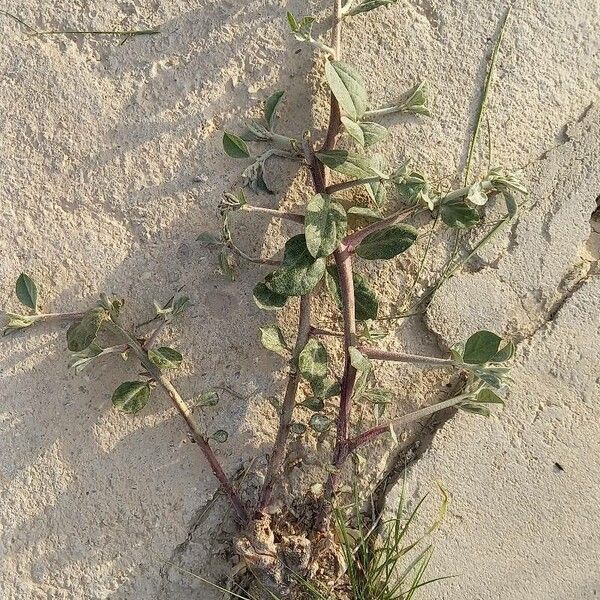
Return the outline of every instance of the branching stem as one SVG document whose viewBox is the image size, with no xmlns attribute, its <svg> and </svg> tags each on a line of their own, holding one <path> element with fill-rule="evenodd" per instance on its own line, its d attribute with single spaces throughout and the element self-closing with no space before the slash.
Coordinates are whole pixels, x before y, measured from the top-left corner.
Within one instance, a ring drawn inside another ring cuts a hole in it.
<svg viewBox="0 0 600 600">
<path fill-rule="evenodd" d="M 383 177 L 369 177 L 367 178 L 357 179 L 330 185 L 326 189 L 326 194 L 331 194 L 358 186 L 374 183 L 381 182 Z"/>
<path fill-rule="evenodd" d="M 296 213 L 292 213 L 274 209 L 256 206 L 255 205 L 245 204 L 241 209 L 245 211 L 264 214 L 273 217 L 291 221 L 302 224 L 304 221 L 304 215 Z"/>
</svg>

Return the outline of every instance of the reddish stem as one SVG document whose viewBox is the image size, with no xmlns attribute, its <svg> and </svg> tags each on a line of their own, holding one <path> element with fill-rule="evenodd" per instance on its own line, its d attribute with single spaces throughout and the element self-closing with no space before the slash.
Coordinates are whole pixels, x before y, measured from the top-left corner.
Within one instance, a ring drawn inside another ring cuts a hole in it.
<svg viewBox="0 0 600 600">
<path fill-rule="evenodd" d="M 257 515 L 262 514 L 271 502 L 276 477 L 280 474 L 285 459 L 286 443 L 289 436 L 296 400 L 297 393 L 301 377 L 297 365 L 298 357 L 308 341 L 311 328 L 310 322 L 311 314 L 311 294 L 301 296 L 298 332 L 292 358 L 292 363 L 280 416 L 280 420 L 275 442 L 268 466 L 259 502 L 256 511 Z"/>
</svg>

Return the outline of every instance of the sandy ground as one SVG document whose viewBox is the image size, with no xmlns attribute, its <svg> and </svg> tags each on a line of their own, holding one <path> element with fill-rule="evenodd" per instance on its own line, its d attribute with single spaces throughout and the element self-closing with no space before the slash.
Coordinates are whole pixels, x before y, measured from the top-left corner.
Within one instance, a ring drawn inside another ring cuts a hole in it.
<svg viewBox="0 0 600 600">
<path fill-rule="evenodd" d="M 2 7 L 39 29 L 103 29 L 160 26 L 161 35 L 127 40 L 74 36 L 29 38 L 21 26 L 0 15 L 0 166 L 0 306 L 14 309 L 13 282 L 23 269 L 42 281 L 44 310 L 81 310 L 102 290 L 127 297 L 130 314 L 141 320 L 151 315 L 151 304 L 184 285 L 195 305 L 180 328 L 167 334 L 189 358 L 178 382 L 188 398 L 214 385 L 229 385 L 247 400 L 224 395 L 220 409 L 207 415 L 207 429 L 228 428 L 231 441 L 219 451 L 226 468 L 232 475 L 265 453 L 275 424 L 265 399 L 281 391 L 280 362 L 261 350 L 256 329 L 272 320 L 251 303 L 251 286 L 265 273 L 261 267 L 244 267 L 235 283 L 224 282 L 212 257 L 193 242 L 199 231 L 216 230 L 215 207 L 222 190 L 235 186 L 239 168 L 221 153 L 221 129 L 235 127 L 274 89 L 288 90 L 282 129 L 297 132 L 325 115 L 323 88 L 313 109 L 309 100 L 318 74 L 312 52 L 287 35 L 284 10 L 323 14 L 329 3 L 289 1 L 183 1 L 40 2 L 8 0 Z M 591 219 L 600 192 L 598 87 L 600 4 L 589 0 L 516 0 L 489 110 L 494 162 L 524 169 L 536 203 L 514 230 L 438 294 L 426 322 L 402 327 L 392 344 L 415 351 L 435 351 L 480 325 L 516 336 L 522 347 L 508 409 L 487 422 L 463 416 L 442 428 L 429 452 L 409 472 L 415 495 L 442 479 L 454 498 L 437 544 L 435 574 L 460 576 L 422 594 L 422 598 L 589 599 L 600 593 L 597 418 L 600 291 L 594 269 L 598 256 L 598 227 Z M 211 598 L 205 587 L 166 564 L 170 560 L 212 578 L 225 573 L 227 513 L 209 473 L 166 400 L 158 395 L 141 416 L 127 419 L 110 410 L 110 392 L 132 372 L 130 366 L 111 363 L 79 375 L 68 370 L 63 332 L 43 327 L 0 342 L 0 591 L 6 600 L 71 599 L 149 600 Z M 504 2 L 401 0 L 395 6 L 355 22 L 346 31 L 344 53 L 366 73 L 378 73 L 369 83 L 374 105 L 387 102 L 422 78 L 429 80 L 435 99 L 435 118 L 398 122 L 383 149 L 392 163 L 408 157 L 438 178 L 462 169 L 478 93 Z M 239 243 L 254 254 L 273 252 L 292 229 L 258 221 L 240 224 Z M 278 194 L 263 205 L 298 204 L 305 200 L 292 168 L 282 164 L 271 180 Z M 387 368 L 379 382 L 400 388 L 410 379 L 420 401 L 429 399 L 435 378 L 407 369 Z M 382 269 L 381 282 L 393 302 L 399 277 Z"/>
</svg>

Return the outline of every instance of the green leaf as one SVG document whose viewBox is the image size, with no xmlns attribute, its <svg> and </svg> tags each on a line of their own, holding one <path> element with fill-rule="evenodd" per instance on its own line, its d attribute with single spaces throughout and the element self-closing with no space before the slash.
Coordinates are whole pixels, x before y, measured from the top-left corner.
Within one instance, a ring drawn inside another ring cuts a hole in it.
<svg viewBox="0 0 600 600">
<path fill-rule="evenodd" d="M 513 194 L 507 191 L 503 191 L 503 197 L 505 201 L 507 209 L 509 219 L 512 219 L 516 217 L 518 213 L 518 204 Z"/>
<path fill-rule="evenodd" d="M 413 227 L 406 225 L 394 225 L 374 232 L 366 236 L 356 249 L 356 254 L 360 257 L 367 260 L 390 259 L 407 250 L 417 240 L 417 230 Z"/>
<path fill-rule="evenodd" d="M 440 215 L 444 223 L 450 228 L 468 229 L 478 223 L 480 219 L 479 215 L 476 210 L 470 207 L 462 200 L 456 199 L 442 204 L 440 208 Z"/>
<path fill-rule="evenodd" d="M 409 96 L 401 105 L 402 111 L 408 113 L 426 116 L 431 116 L 431 112 L 429 108 L 429 92 L 427 83 L 424 81 L 417 85 L 410 91 Z"/>
<path fill-rule="evenodd" d="M 194 405 L 201 407 L 211 407 L 215 406 L 219 403 L 220 399 L 218 393 L 214 390 L 209 390 L 200 395 L 200 396 Z"/>
<path fill-rule="evenodd" d="M 354 215 L 354 216 L 371 220 L 382 220 L 383 218 L 380 212 L 370 208 L 358 206 L 354 206 L 347 210 L 347 215 Z"/>
<path fill-rule="evenodd" d="M 201 246 L 222 245 L 222 242 L 219 237 L 218 237 L 213 234 L 205 232 L 199 235 L 195 240 L 201 244 Z"/>
<path fill-rule="evenodd" d="M 399 0 L 364 0 L 355 7 L 348 12 L 346 16 L 354 16 L 366 12 L 373 10 L 380 7 L 389 5 L 397 2 Z"/>
<path fill-rule="evenodd" d="M 367 183 L 364 187 L 380 212 L 387 202 L 387 189 L 384 180 L 380 180 L 379 181 Z M 380 172 L 384 172 L 388 171 L 387 162 L 384 156 L 377 154 L 371 157 L 371 165 Z"/>
<path fill-rule="evenodd" d="M 311 337 L 299 355 L 298 366 L 301 374 L 310 382 L 322 380 L 327 376 L 328 355 L 325 346 L 320 342 Z"/>
<path fill-rule="evenodd" d="M 325 258 L 319 258 L 315 259 L 310 253 L 306 245 L 305 236 L 301 234 L 291 238 L 285 245 L 284 257 L 280 268 L 266 277 L 265 282 L 268 289 L 282 296 L 294 296 L 303 295 L 311 291 L 321 279 L 325 270 Z"/>
<path fill-rule="evenodd" d="M 183 360 L 183 357 L 181 353 L 169 347 L 162 347 L 155 349 L 148 350 L 148 357 L 153 364 L 162 369 L 174 369 L 179 368 Z"/>
<path fill-rule="evenodd" d="M 290 431 L 295 435 L 301 435 L 305 433 L 307 429 L 306 425 L 303 424 L 298 422 L 295 422 L 291 424 Z"/>
<path fill-rule="evenodd" d="M 303 407 L 313 411 L 314 412 L 321 412 L 324 408 L 324 402 L 322 398 L 313 397 L 309 397 L 304 400 L 301 404 Z"/>
<path fill-rule="evenodd" d="M 310 201 L 307 206 L 305 218 L 305 234 L 307 247 L 311 255 L 316 258 L 328 256 L 333 253 L 346 233 L 347 227 L 347 219 L 345 210 L 341 205 L 333 201 L 329 195 L 323 194 L 317 194 Z"/>
<path fill-rule="evenodd" d="M 366 399 L 375 404 L 390 404 L 393 399 L 393 393 L 388 390 L 381 388 L 371 388 L 363 392 L 362 397 Z"/>
<path fill-rule="evenodd" d="M 475 414 L 486 417 L 490 417 L 491 413 L 488 407 L 480 404 L 474 403 L 466 402 L 458 405 L 459 409 L 470 413 Z"/>
<path fill-rule="evenodd" d="M 484 388 L 479 391 L 476 401 L 479 403 L 490 404 L 499 404 L 504 405 L 505 403 L 503 399 L 494 392 L 488 388 Z"/>
<path fill-rule="evenodd" d="M 216 431 L 212 434 L 211 439 L 218 443 L 226 443 L 228 439 L 229 435 L 228 434 L 225 430 L 220 430 Z"/>
<path fill-rule="evenodd" d="M 264 118 L 270 130 L 272 130 L 277 114 L 277 110 L 282 99 L 284 95 L 284 91 L 278 91 L 273 94 L 266 100 L 264 110 L 263 112 Z"/>
<path fill-rule="evenodd" d="M 268 186 L 264 178 L 264 159 L 258 159 L 247 167 L 242 173 L 242 184 L 249 187 L 256 193 L 264 192 L 270 194 L 274 193 Z"/>
<path fill-rule="evenodd" d="M 316 18 L 309 16 L 305 16 L 299 22 L 291 12 L 287 12 L 287 19 L 291 30 L 294 34 L 294 37 L 299 41 L 311 41 L 312 27 Z"/>
<path fill-rule="evenodd" d="M 223 147 L 227 155 L 233 158 L 246 158 L 250 157 L 250 153 L 246 144 L 239 136 L 229 132 L 225 132 L 223 136 Z"/>
<path fill-rule="evenodd" d="M 513 358 L 516 350 L 515 345 L 509 341 L 506 345 L 497 352 L 490 360 L 490 362 L 495 363 L 500 363 L 505 362 Z"/>
<path fill-rule="evenodd" d="M 145 407 L 150 397 L 151 391 L 151 386 L 146 382 L 134 381 L 132 382 L 125 382 L 118 387 L 113 394 L 112 399 L 113 406 L 118 410 L 125 413 L 132 414 L 137 413 Z"/>
<path fill-rule="evenodd" d="M 253 297 L 256 305 L 260 308 L 266 310 L 279 310 L 284 307 L 288 299 L 288 297 L 276 293 L 272 291 L 266 286 L 264 282 L 261 282 L 256 285 L 253 291 Z"/>
<path fill-rule="evenodd" d="M 494 333 L 484 330 L 477 332 L 470 337 L 465 344 L 463 359 L 465 363 L 481 365 L 491 361 L 498 352 L 502 338 Z"/>
<path fill-rule="evenodd" d="M 94 308 L 87 312 L 81 321 L 73 324 L 69 328 L 67 332 L 67 341 L 68 349 L 72 352 L 81 352 L 90 346 L 94 341 L 103 323 L 109 319 L 109 313 L 103 308 Z"/>
<path fill-rule="evenodd" d="M 269 327 L 260 328 L 262 345 L 267 349 L 280 355 L 287 358 L 289 351 L 284 337 L 279 327 L 274 325 Z"/>
<path fill-rule="evenodd" d="M 78 373 L 82 370 L 96 358 L 102 355 L 104 351 L 102 347 L 95 343 L 93 343 L 82 351 L 73 353 L 70 361 L 69 362 L 69 367 L 74 368 Z"/>
<path fill-rule="evenodd" d="M 372 367 L 370 360 L 366 357 L 355 347 L 349 347 L 349 354 L 352 367 L 356 369 L 357 373 L 354 387 L 353 398 L 360 398 L 364 393 L 369 375 L 371 371 Z"/>
<path fill-rule="evenodd" d="M 313 393 L 319 399 L 324 399 L 339 395 L 341 391 L 339 382 L 330 377 L 326 377 L 322 379 L 316 379 L 310 382 Z"/>
<path fill-rule="evenodd" d="M 326 63 L 325 70 L 326 77 L 333 94 L 349 117 L 356 121 L 361 118 L 367 109 L 368 101 L 368 95 L 362 78 L 355 68 L 352 66 L 340 61 L 330 61 Z"/>
<path fill-rule="evenodd" d="M 345 150 L 330 150 L 332 151 L 319 152 L 315 154 L 318 160 L 333 170 L 348 176 L 358 178 L 380 177 L 384 179 L 388 177 L 379 170 L 371 159 L 355 154 L 350 153 Z"/>
<path fill-rule="evenodd" d="M 34 280 L 25 273 L 21 273 L 16 282 L 15 290 L 17 297 L 22 304 L 37 313 L 38 287 Z"/>
<path fill-rule="evenodd" d="M 41 315 L 22 315 L 11 313 L 5 313 L 9 320 L 3 332 L 3 335 L 8 335 L 14 332 L 28 327 L 32 325 L 41 318 Z"/>
<path fill-rule="evenodd" d="M 384 127 L 376 123 L 370 122 L 357 122 L 345 116 L 342 116 L 341 120 L 348 134 L 358 142 L 362 147 L 369 147 L 385 139 L 388 134 L 388 130 Z"/>
<path fill-rule="evenodd" d="M 319 413 L 315 413 L 311 418 L 309 422 L 309 426 L 318 433 L 323 433 L 329 430 L 332 424 L 332 420 L 325 416 Z"/>
<path fill-rule="evenodd" d="M 379 303 L 378 299 L 374 292 L 368 286 L 363 276 L 355 272 L 353 273 L 355 304 L 355 316 L 358 321 L 364 321 L 376 319 L 378 315 Z M 327 268 L 325 279 L 326 288 L 340 309 L 342 308 L 342 299 L 337 268 L 334 264 Z"/>
</svg>

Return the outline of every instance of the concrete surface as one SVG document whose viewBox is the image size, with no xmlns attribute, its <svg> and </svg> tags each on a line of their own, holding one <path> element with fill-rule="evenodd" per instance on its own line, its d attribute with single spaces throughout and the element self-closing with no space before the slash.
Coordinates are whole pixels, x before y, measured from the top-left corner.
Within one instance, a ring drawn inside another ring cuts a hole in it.
<svg viewBox="0 0 600 600">
<path fill-rule="evenodd" d="M 39 29 L 161 27 L 160 36 L 122 40 L 74 36 L 28 38 L 22 26 L 0 14 L 0 165 L 0 306 L 14 309 L 13 282 L 23 269 L 42 282 L 44 309 L 81 309 L 102 290 L 128 297 L 129 316 L 150 317 L 152 299 L 164 299 L 183 284 L 196 304 L 180 328 L 167 334 L 189 358 L 178 384 L 188 398 L 214 385 L 229 385 L 246 398 L 244 402 L 224 393 L 220 410 L 207 414 L 208 429 L 228 428 L 231 441 L 219 451 L 227 471 L 234 474 L 265 453 L 275 423 L 261 399 L 281 391 L 280 362 L 260 350 L 256 329 L 272 320 L 253 306 L 250 289 L 265 272 L 259 267 L 244 267 L 236 283 L 224 283 L 211 257 L 192 242 L 199 232 L 215 228 L 215 207 L 221 192 L 237 183 L 238 165 L 221 154 L 220 129 L 236 127 L 275 88 L 289 91 L 281 128 L 297 132 L 326 115 L 324 87 L 316 84 L 322 63 L 285 31 L 284 10 L 325 15 L 329 2 L 152 0 L 49 2 L 7 0 L 2 7 Z M 523 340 L 509 407 L 488 422 L 464 415 L 444 428 L 410 475 L 418 490 L 441 478 L 455 497 L 438 544 L 436 572 L 462 575 L 422 597 L 592 599 L 598 587 L 598 425 L 592 409 L 598 394 L 598 279 L 592 275 L 599 242 L 590 233 L 590 220 L 600 189 L 598 170 L 598 109 L 589 107 L 598 96 L 600 5 L 588 0 L 516 1 L 489 108 L 494 163 L 525 167 L 535 206 L 509 235 L 479 258 L 472 271 L 450 281 L 431 308 L 427 325 L 404 326 L 399 344 L 416 351 L 444 345 L 482 323 Z M 68 370 L 63 332 L 41 327 L 32 334 L 0 341 L 0 592 L 8 600 L 182 600 L 212 597 L 205 587 L 167 565 L 170 559 L 212 579 L 227 572 L 225 535 L 218 537 L 228 513 L 215 495 L 215 485 L 176 415 L 159 393 L 141 416 L 127 419 L 110 411 L 110 392 L 133 371 L 127 364 L 107 363 L 80 376 Z M 503 2 L 402 0 L 393 7 L 358 19 L 346 28 L 344 52 L 365 73 L 378 73 L 369 83 L 374 105 L 389 101 L 424 77 L 435 95 L 435 118 L 401 120 L 382 149 L 392 163 L 408 157 L 439 179 L 463 167 L 473 114 Z M 270 254 L 280 245 L 288 227 L 256 221 L 241 226 L 239 241 L 249 252 Z M 261 201 L 270 206 L 304 202 L 299 177 L 286 193 L 294 169 L 284 163 L 270 181 L 281 194 Z M 432 379 L 409 370 L 384 370 L 380 383 L 394 385 L 414 375 L 414 395 L 426 402 L 432 393 Z M 383 287 L 398 294 L 398 276 L 381 269 Z M 485 170 L 486 136 L 476 170 Z M 310 95 L 315 84 L 320 97 L 311 110 Z"/>
</svg>

